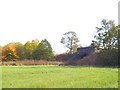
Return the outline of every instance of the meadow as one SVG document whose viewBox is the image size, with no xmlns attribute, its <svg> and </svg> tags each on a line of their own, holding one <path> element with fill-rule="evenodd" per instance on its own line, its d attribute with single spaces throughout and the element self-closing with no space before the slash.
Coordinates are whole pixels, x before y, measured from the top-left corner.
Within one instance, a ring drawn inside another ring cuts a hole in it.
<svg viewBox="0 0 120 90">
<path fill-rule="evenodd" d="M 74 66 L 66 66 L 48 65 L 38 65 L 34 66 L 2 66 L 2 88 L 118 88 L 118 68 L 108 68 L 92 67 Z"/>
</svg>

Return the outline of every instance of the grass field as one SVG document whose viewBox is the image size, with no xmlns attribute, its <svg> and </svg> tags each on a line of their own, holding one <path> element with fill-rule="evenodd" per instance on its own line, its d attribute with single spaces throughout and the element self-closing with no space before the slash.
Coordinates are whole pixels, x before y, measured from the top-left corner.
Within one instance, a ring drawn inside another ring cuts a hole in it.
<svg viewBox="0 0 120 90">
<path fill-rule="evenodd" d="M 118 88 L 118 69 L 116 68 L 105 68 L 89 67 L 71 66 L 3 66 L 2 69 L 2 88 Z"/>
</svg>

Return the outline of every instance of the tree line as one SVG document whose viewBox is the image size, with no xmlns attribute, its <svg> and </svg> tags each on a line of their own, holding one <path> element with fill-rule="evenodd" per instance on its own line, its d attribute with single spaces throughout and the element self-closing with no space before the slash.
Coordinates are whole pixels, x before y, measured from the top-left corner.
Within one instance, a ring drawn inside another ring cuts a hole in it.
<svg viewBox="0 0 120 90">
<path fill-rule="evenodd" d="M 95 48 L 95 49 L 100 51 L 98 55 L 98 64 L 105 65 L 118 65 L 119 62 L 118 59 L 119 54 L 118 50 L 120 45 L 119 40 L 120 42 L 120 35 L 119 37 L 120 31 L 120 25 L 115 25 L 114 21 L 112 20 L 108 20 L 104 19 L 100 22 L 100 26 L 98 27 L 96 27 L 96 32 L 94 36 L 94 40 L 92 40 L 90 46 Z M 20 60 L 33 60 L 31 59 L 40 60 L 40 59 L 47 60 L 56 60 L 56 57 L 52 49 L 51 45 L 48 41 L 47 39 L 42 40 L 41 43 L 38 39 L 26 42 L 23 46 L 23 44 L 19 42 L 16 42 L 10 43 L 2 47 L 0 47 L 0 51 L 2 51 L 2 60 L 4 61 L 8 61 L 12 60 L 15 61 L 19 59 Z M 72 31 L 70 31 L 65 33 L 64 33 L 62 37 L 60 42 L 67 48 L 68 48 L 68 50 L 67 54 L 63 55 L 65 57 L 69 57 L 76 52 L 77 48 L 81 46 L 78 44 L 79 40 L 76 33 Z M 87 36 L 86 37 L 87 39 Z"/>
<path fill-rule="evenodd" d="M 30 42 L 31 41 L 26 42 L 23 46 L 23 44 L 19 42 L 13 42 L 6 45 L 0 48 L 2 52 L 2 61 L 15 61 L 19 59 L 20 60 L 31 60 L 33 59 L 38 60 L 42 59 L 43 60 L 55 60 L 55 56 L 52 49 L 51 44 L 47 41 L 49 40 L 45 39 L 40 42 L 38 41 L 40 40 L 35 39 L 37 40 L 33 40 Z"/>
<path fill-rule="evenodd" d="M 92 40 L 91 44 L 88 46 L 95 48 L 95 50 L 99 50 L 97 61 L 97 63 L 95 64 L 106 66 L 118 66 L 118 63 L 120 66 L 120 62 L 118 60 L 118 56 L 120 56 L 119 54 L 119 50 L 118 50 L 120 46 L 120 35 L 119 37 L 120 33 L 120 25 L 115 25 L 114 21 L 112 20 L 108 20 L 104 19 L 100 22 L 100 26 L 98 27 L 96 27 L 96 33 L 94 35 L 94 40 Z M 70 54 L 73 54 L 76 50 L 79 47 L 81 47 L 77 44 L 79 41 L 78 37 L 77 37 L 75 32 L 70 32 L 72 31 L 65 33 L 61 40 L 61 43 L 65 45 L 65 47 L 69 49 L 69 54 L 64 55 L 64 54 L 59 55 L 59 56 L 67 58 L 71 56 Z M 86 37 L 87 39 L 87 36 Z"/>
</svg>

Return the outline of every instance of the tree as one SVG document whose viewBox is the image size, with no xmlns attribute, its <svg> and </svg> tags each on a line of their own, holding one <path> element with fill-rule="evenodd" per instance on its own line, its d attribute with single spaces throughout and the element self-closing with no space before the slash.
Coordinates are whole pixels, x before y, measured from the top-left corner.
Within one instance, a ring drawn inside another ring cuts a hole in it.
<svg viewBox="0 0 120 90">
<path fill-rule="evenodd" d="M 115 26 L 114 21 L 110 20 L 107 20 L 103 19 L 101 23 L 101 27 L 96 27 L 97 31 L 97 35 L 94 36 L 95 39 L 97 39 L 93 41 L 96 46 L 103 49 L 112 48 L 118 48 L 118 33 L 117 26 Z"/>
<path fill-rule="evenodd" d="M 16 54 L 19 56 L 19 60 L 21 60 L 25 59 L 25 52 L 23 44 L 19 42 L 12 42 L 7 45 L 9 45 L 13 46 L 16 50 Z"/>
<path fill-rule="evenodd" d="M 94 39 L 92 45 L 97 47 L 101 49 L 100 54 L 99 52 L 99 56 L 100 62 L 98 62 L 103 64 L 101 65 L 107 65 L 111 66 L 109 65 L 115 66 L 113 65 L 118 65 L 118 30 L 119 26 L 115 26 L 114 21 L 110 20 L 107 20 L 103 19 L 101 23 L 101 27 L 96 27 L 97 31 L 97 34 L 94 36 L 95 40 Z"/>
<path fill-rule="evenodd" d="M 31 41 L 31 47 L 33 53 L 34 49 L 35 51 L 39 43 L 39 40 L 37 39 Z"/>
<path fill-rule="evenodd" d="M 46 60 L 54 60 L 54 56 L 51 45 L 50 44 L 46 39 L 45 39 L 41 41 L 36 49 L 33 53 L 33 58 L 39 60 L 41 59 Z"/>
<path fill-rule="evenodd" d="M 33 53 L 36 49 L 39 43 L 39 40 L 38 39 L 34 39 L 36 40 L 32 40 L 30 43 L 30 41 L 26 42 L 24 46 L 26 59 L 33 59 Z"/>
<path fill-rule="evenodd" d="M 16 61 L 19 57 L 17 55 L 15 47 L 12 45 L 8 45 L 10 44 L 6 45 L 7 46 L 3 47 L 2 52 L 2 60 L 5 61 Z"/>
<path fill-rule="evenodd" d="M 26 59 L 32 59 L 32 49 L 30 41 L 29 41 L 25 43 L 24 47 L 25 51 L 25 55 Z"/>
<path fill-rule="evenodd" d="M 16 52 L 19 57 L 19 60 L 24 60 L 25 58 L 25 52 L 23 44 L 19 42 L 15 42 L 14 44 L 13 42 L 15 49 L 16 47 Z"/>
<path fill-rule="evenodd" d="M 61 38 L 61 43 L 65 45 L 65 47 L 67 47 L 68 48 L 70 53 L 72 54 L 73 53 L 77 50 L 78 46 L 78 44 L 76 44 L 80 41 L 79 40 L 75 32 L 71 31 L 68 32 L 64 33 L 66 34 L 63 34 L 62 40 Z"/>
</svg>

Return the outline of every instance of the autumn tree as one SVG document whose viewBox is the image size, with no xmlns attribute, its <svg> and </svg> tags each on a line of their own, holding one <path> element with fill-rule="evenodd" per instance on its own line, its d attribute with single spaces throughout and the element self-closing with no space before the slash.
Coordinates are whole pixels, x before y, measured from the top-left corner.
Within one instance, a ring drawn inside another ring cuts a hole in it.
<svg viewBox="0 0 120 90">
<path fill-rule="evenodd" d="M 2 60 L 5 61 L 16 61 L 19 57 L 17 55 L 16 50 L 14 46 L 7 44 L 9 45 L 4 46 L 2 50 Z"/>
<path fill-rule="evenodd" d="M 32 59 L 32 50 L 30 41 L 26 42 L 24 45 L 25 55 L 26 59 Z"/>
<path fill-rule="evenodd" d="M 61 43 L 65 45 L 65 47 L 69 49 L 69 51 L 71 54 L 75 52 L 76 52 L 77 49 L 79 45 L 77 44 L 79 41 L 79 40 L 76 33 L 72 31 L 70 31 L 65 33 L 64 32 L 62 39 L 61 38 Z"/>
<path fill-rule="evenodd" d="M 14 44 L 13 42 L 15 49 L 16 47 L 16 52 L 19 57 L 19 60 L 24 60 L 25 58 L 25 52 L 23 44 L 19 42 L 15 42 Z"/>
<path fill-rule="evenodd" d="M 35 40 L 30 41 L 32 42 L 29 41 L 25 43 L 24 47 L 25 51 L 26 59 L 33 59 L 33 53 L 36 49 L 39 43 L 39 40 L 35 39 Z"/>
<path fill-rule="evenodd" d="M 19 56 L 19 60 L 24 60 L 25 58 L 25 52 L 23 44 L 19 42 L 12 42 L 7 45 L 9 45 L 14 46 L 16 50 L 17 55 Z"/>
<path fill-rule="evenodd" d="M 37 39 L 33 40 L 31 42 L 31 47 L 32 53 L 36 50 L 39 43 L 39 40 Z"/>
</svg>

